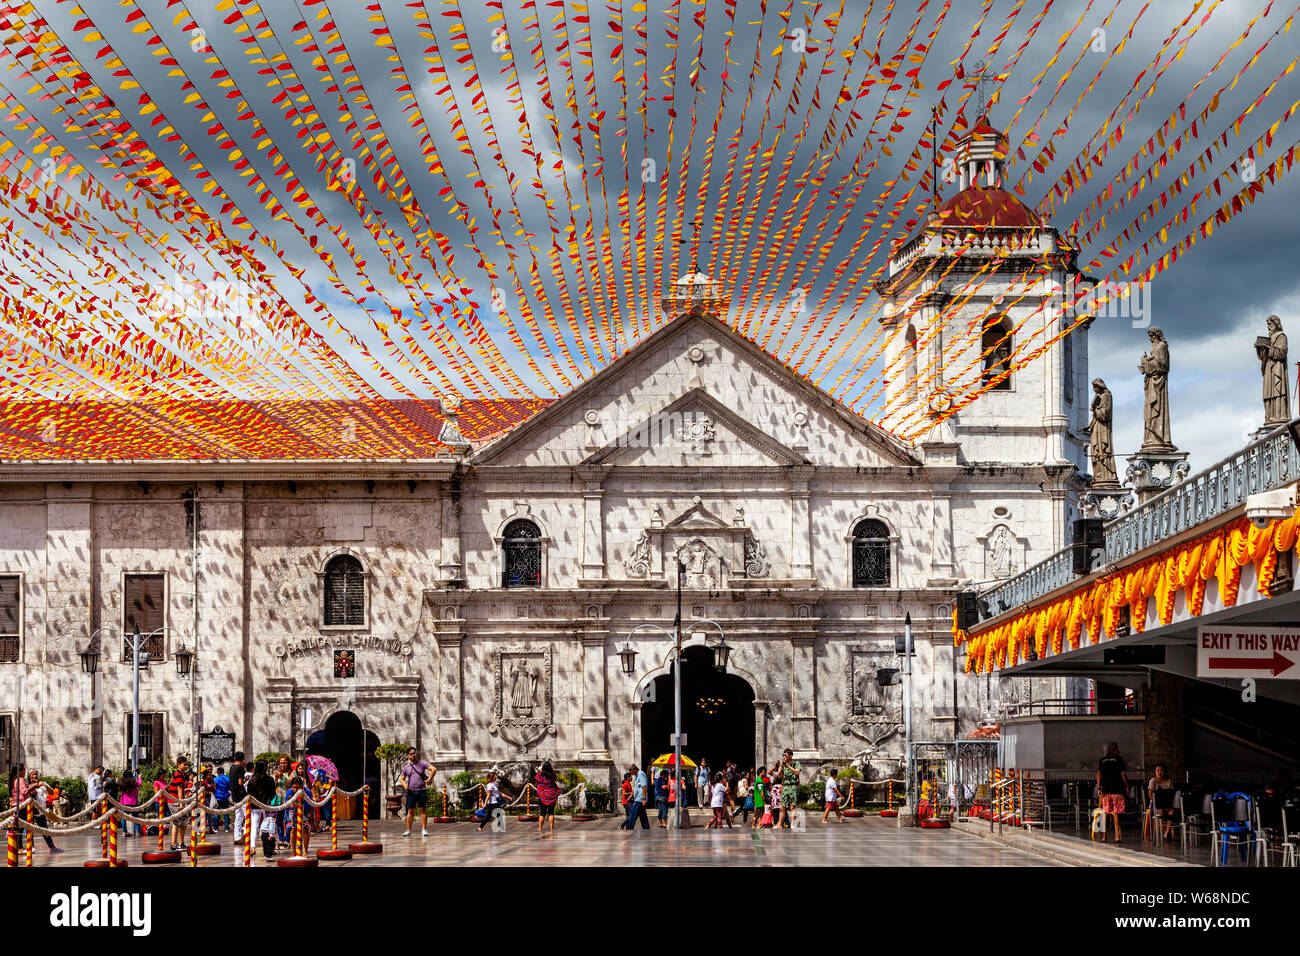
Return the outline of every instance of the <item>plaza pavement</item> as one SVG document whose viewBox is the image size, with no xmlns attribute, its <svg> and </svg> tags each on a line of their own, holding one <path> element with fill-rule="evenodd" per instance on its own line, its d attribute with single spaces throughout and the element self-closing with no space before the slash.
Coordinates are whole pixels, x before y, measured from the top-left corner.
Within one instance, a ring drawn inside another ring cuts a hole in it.
<svg viewBox="0 0 1300 956">
<path fill-rule="evenodd" d="M 473 823 L 429 824 L 429 836 L 402 837 L 403 824 L 387 821 L 370 823 L 370 839 L 384 842 L 382 855 L 355 855 L 351 861 L 321 862 L 321 868 L 387 866 L 797 866 L 801 865 L 862 866 L 1010 866 L 1060 866 L 1060 862 L 954 830 L 900 829 L 893 820 L 869 817 L 822 825 L 819 818 L 809 817 L 805 831 L 764 831 L 757 834 L 738 823 L 734 830 L 706 830 L 702 825 L 681 832 L 657 828 L 629 834 L 616 829 L 621 817 L 601 817 L 591 822 L 578 822 L 558 817 L 554 833 L 539 837 L 536 824 L 507 819 L 505 832 L 476 832 Z M 81 867 L 85 860 L 101 856 L 98 834 L 84 834 L 56 840 L 65 852 L 51 856 L 38 838 L 35 849 L 34 866 Z M 222 847 L 221 854 L 199 858 L 200 867 L 234 867 L 242 863 L 242 851 L 224 832 L 211 838 Z M 141 867 L 140 852 L 157 847 L 156 838 L 132 838 L 120 841 L 120 855 L 132 868 Z M 339 825 L 339 846 L 360 839 L 360 821 L 348 821 Z M 311 850 L 329 847 L 329 833 L 312 834 Z M 254 867 L 274 866 L 275 860 L 264 861 L 256 845 Z M 149 869 L 189 867 L 187 856 L 180 864 L 152 865 Z M 289 856 L 286 851 L 277 851 L 277 859 Z"/>
</svg>

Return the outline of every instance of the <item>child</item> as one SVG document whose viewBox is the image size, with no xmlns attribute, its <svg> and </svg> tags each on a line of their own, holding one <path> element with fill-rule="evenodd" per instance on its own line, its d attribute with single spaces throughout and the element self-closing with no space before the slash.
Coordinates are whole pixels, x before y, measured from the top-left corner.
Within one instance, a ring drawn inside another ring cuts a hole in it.
<svg viewBox="0 0 1300 956">
<path fill-rule="evenodd" d="M 722 771 L 714 774 L 711 798 L 712 818 L 707 828 L 721 829 L 724 819 L 724 812 L 727 790 Z"/>
<path fill-rule="evenodd" d="M 837 817 L 837 822 L 841 823 L 845 820 L 839 807 L 840 793 L 834 772 L 827 775 L 825 786 L 825 808 L 823 816 L 823 823 L 826 823 L 830 812 L 834 811 Z"/>
<path fill-rule="evenodd" d="M 772 814 L 772 809 L 774 806 L 778 808 L 778 813 L 781 805 L 781 795 L 782 785 L 779 783 L 769 783 L 768 788 L 768 797 L 764 807 L 764 813 L 762 819 L 762 826 L 772 828 L 774 828 L 775 824 Z"/>
<path fill-rule="evenodd" d="M 757 830 L 761 828 L 765 810 L 765 794 L 768 781 L 761 769 L 755 776 L 752 792 L 754 816 L 752 829 Z"/>
<path fill-rule="evenodd" d="M 485 788 L 486 794 L 486 802 L 483 808 L 483 820 L 476 829 L 481 831 L 493 822 L 493 815 L 499 808 L 503 814 L 505 803 L 501 797 L 497 774 L 490 771 L 487 776 Z"/>
<path fill-rule="evenodd" d="M 216 810 L 227 810 L 230 806 L 230 779 L 224 767 L 219 767 L 213 782 L 213 794 Z M 223 826 L 228 833 L 231 828 L 231 820 L 232 814 L 224 814 L 217 817 L 211 828 L 214 833 Z"/>
</svg>

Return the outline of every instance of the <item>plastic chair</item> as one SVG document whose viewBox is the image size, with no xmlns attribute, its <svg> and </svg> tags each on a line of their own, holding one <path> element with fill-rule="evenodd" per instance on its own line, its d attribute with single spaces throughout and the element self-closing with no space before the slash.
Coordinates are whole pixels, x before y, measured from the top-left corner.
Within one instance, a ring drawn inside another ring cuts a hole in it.
<svg viewBox="0 0 1300 956">
<path fill-rule="evenodd" d="M 1245 793 L 1220 791 L 1214 794 L 1211 803 L 1211 820 L 1214 837 L 1212 848 L 1213 865 L 1226 866 L 1230 843 L 1239 845 L 1243 864 L 1246 860 L 1251 844 L 1258 845 L 1254 819 L 1254 801 Z"/>
</svg>

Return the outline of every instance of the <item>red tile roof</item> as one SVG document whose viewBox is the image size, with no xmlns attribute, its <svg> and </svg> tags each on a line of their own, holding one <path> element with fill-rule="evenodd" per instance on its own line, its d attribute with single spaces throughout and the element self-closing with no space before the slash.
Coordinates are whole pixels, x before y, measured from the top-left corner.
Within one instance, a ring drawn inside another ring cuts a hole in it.
<svg viewBox="0 0 1300 956">
<path fill-rule="evenodd" d="M 166 400 L 129 402 L 0 400 L 0 460 L 127 460 L 428 459 L 450 450 L 437 439 L 446 420 L 437 402 L 416 400 L 356 401 L 243 401 Z M 516 426 L 549 404 L 551 399 L 464 400 L 457 421 L 463 437 L 476 444 Z"/>
</svg>

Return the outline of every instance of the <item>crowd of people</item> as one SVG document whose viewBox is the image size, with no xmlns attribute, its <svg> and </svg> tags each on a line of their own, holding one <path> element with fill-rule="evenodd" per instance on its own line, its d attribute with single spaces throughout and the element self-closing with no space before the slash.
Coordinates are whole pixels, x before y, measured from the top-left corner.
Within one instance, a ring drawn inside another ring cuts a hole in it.
<svg viewBox="0 0 1300 956">
<path fill-rule="evenodd" d="M 744 771 L 734 762 L 727 760 L 722 770 L 713 770 L 705 758 L 692 770 L 683 770 L 681 787 L 681 806 L 706 808 L 712 812 L 707 827 L 711 829 L 734 828 L 736 817 L 753 830 L 769 829 L 790 829 L 792 816 L 797 811 L 801 766 L 794 758 L 792 750 L 787 748 L 772 766 L 752 767 Z M 659 828 L 668 828 L 669 810 L 678 805 L 677 777 L 672 767 L 651 767 L 653 783 L 646 770 L 631 764 L 625 772 L 621 786 L 621 801 L 627 817 L 618 829 L 632 831 L 639 821 L 642 830 L 651 829 L 646 809 L 653 796 Z M 841 797 L 838 783 L 833 775 L 825 780 L 823 822 L 833 813 L 841 823 L 844 818 L 839 806 Z"/>
<path fill-rule="evenodd" d="M 169 775 L 149 782 L 153 792 L 161 792 L 162 814 L 170 816 L 176 807 L 199 792 L 201 805 L 209 811 L 228 811 L 249 796 L 272 807 L 285 805 L 297 792 L 303 792 L 314 801 L 322 801 L 336 784 L 321 770 L 313 770 L 305 757 L 293 763 L 283 754 L 273 768 L 261 759 L 250 766 L 239 751 L 229 767 L 205 765 L 193 770 L 187 757 L 178 756 Z M 270 858 L 277 850 L 292 847 L 296 821 L 296 809 L 272 811 L 239 806 L 231 813 L 214 812 L 206 815 L 208 833 L 230 833 L 237 844 L 244 839 L 246 826 L 261 839 L 264 856 Z M 121 805 L 126 812 L 149 802 L 150 790 L 139 773 L 128 768 L 118 773 L 97 763 L 86 776 L 86 798 L 91 807 L 107 796 Z M 33 823 L 48 828 L 48 814 L 58 819 L 63 802 L 56 784 L 42 780 L 38 771 L 15 766 L 11 774 L 9 788 L 13 807 L 33 797 Z M 301 852 L 307 853 L 311 834 L 329 826 L 330 802 L 316 808 L 304 802 Z M 166 827 L 172 850 L 183 850 L 186 842 L 190 819 L 183 814 Z M 117 819 L 123 837 L 157 835 L 158 824 L 143 824 Z M 42 835 L 51 852 L 61 852 L 49 835 Z M 151 816 L 159 811 L 152 806 L 143 814 Z"/>
</svg>

